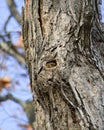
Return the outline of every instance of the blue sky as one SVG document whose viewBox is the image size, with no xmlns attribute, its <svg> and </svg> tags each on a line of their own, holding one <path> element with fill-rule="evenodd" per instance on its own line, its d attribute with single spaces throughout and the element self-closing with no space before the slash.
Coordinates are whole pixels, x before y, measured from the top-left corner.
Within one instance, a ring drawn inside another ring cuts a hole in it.
<svg viewBox="0 0 104 130">
<path fill-rule="evenodd" d="M 102 4 L 101 8 L 102 12 L 102 22 L 104 22 L 104 0 L 102 0 Z"/>
<path fill-rule="evenodd" d="M 0 54 L 0 63 L 8 67 L 5 69 L 1 69 L 0 67 L 0 78 L 6 76 L 11 78 L 12 83 L 9 90 L 4 89 L 0 92 L 0 96 L 3 96 L 8 94 L 8 93 L 13 95 L 14 97 L 23 101 L 32 100 L 32 95 L 29 87 L 29 78 L 27 70 L 19 64 L 15 58 L 9 55 L 6 55 L 6 59 L 4 58 L 2 54 Z M 20 127 L 19 124 L 28 124 L 28 119 L 25 112 L 24 111 L 20 104 L 14 102 L 10 100 L 8 100 L 6 101 L 1 103 L 0 108 L 0 130 L 22 130 L 24 129 Z M 9 10 L 6 3 L 6 0 L 0 0 L 1 3 L 2 1 L 2 4 L 0 4 L 0 33 L 3 34 L 4 34 L 3 27 L 5 22 L 10 14 Z M 8 25 L 7 30 L 9 32 L 13 32 L 12 35 L 12 41 L 16 43 L 19 36 L 18 34 L 17 36 L 16 30 L 21 30 L 21 26 L 18 24 L 14 18 L 11 18 L 11 19 Z M 20 14 L 21 14 L 21 8 L 23 5 L 23 0 L 15 0 L 17 4 L 17 8 Z M 15 30 L 15 34 L 14 32 Z"/>
</svg>

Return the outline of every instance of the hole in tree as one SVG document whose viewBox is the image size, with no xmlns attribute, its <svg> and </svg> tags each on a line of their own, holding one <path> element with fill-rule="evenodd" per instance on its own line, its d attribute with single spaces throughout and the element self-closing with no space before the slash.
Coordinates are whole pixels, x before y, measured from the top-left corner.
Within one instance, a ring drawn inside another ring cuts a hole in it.
<svg viewBox="0 0 104 130">
<path fill-rule="evenodd" d="M 50 60 L 52 61 L 48 61 L 46 64 L 47 68 L 50 68 L 58 66 L 57 65 L 57 61 L 55 60 Z"/>
</svg>

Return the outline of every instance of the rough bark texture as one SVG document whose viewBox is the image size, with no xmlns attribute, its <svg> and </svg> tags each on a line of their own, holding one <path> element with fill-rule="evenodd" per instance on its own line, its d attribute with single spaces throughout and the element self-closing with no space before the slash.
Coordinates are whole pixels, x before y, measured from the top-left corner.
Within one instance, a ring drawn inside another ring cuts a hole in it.
<svg viewBox="0 0 104 130">
<path fill-rule="evenodd" d="M 99 18 L 98 12 L 99 14 L 98 6 L 99 0 L 36 0 L 26 0 L 26 6 L 23 10 L 23 36 L 26 55 L 26 60 L 28 67 L 30 75 L 32 89 L 34 96 L 34 100 L 36 121 L 34 125 L 35 130 L 104 130 L 104 66 L 104 37 L 100 27 Z"/>
</svg>

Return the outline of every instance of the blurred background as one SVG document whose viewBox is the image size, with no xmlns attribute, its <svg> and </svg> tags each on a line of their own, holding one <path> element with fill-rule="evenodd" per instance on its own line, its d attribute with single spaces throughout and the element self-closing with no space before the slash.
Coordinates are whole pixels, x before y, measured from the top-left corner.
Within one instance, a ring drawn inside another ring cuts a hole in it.
<svg viewBox="0 0 104 130">
<path fill-rule="evenodd" d="M 22 6 L 24 6 L 24 0 L 0 0 L 0 49 L 0 130 L 32 130 L 32 125 L 31 125 L 34 119 L 33 120 L 31 116 L 31 112 L 33 115 L 32 100 L 32 94 L 30 88 L 30 83 L 27 69 L 25 64 L 24 51 L 23 45 L 21 32 Z"/>
<path fill-rule="evenodd" d="M 22 28 L 21 26 L 22 12 L 22 8 L 24 5 L 24 0 L 0 0 L 0 50 L 0 130 L 32 130 L 32 124 L 34 120 L 33 116 L 32 98 L 32 94 L 30 88 L 30 83 L 29 78 L 28 71 L 25 64 L 24 50 L 21 32 Z M 102 18 L 102 23 L 104 23 L 104 0 L 102 0 L 101 12 Z"/>
</svg>

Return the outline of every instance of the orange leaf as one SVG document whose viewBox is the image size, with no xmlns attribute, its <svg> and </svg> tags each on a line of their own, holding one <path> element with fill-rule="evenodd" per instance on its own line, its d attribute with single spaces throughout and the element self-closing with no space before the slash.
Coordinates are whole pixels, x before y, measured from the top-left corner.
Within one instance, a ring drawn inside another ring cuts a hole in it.
<svg viewBox="0 0 104 130">
<path fill-rule="evenodd" d="M 27 129 L 28 130 L 33 130 L 32 126 L 28 124 L 27 125 L 21 124 L 18 125 L 20 126 Z"/>
<path fill-rule="evenodd" d="M 0 78 L 0 91 L 2 91 L 2 88 L 8 88 L 10 86 L 11 82 L 10 78 L 8 77 L 2 77 L 4 78 Z"/>
<path fill-rule="evenodd" d="M 18 40 L 17 43 L 14 44 L 14 46 L 21 48 L 25 47 L 23 45 L 23 40 L 22 35 L 21 35 Z"/>
</svg>

